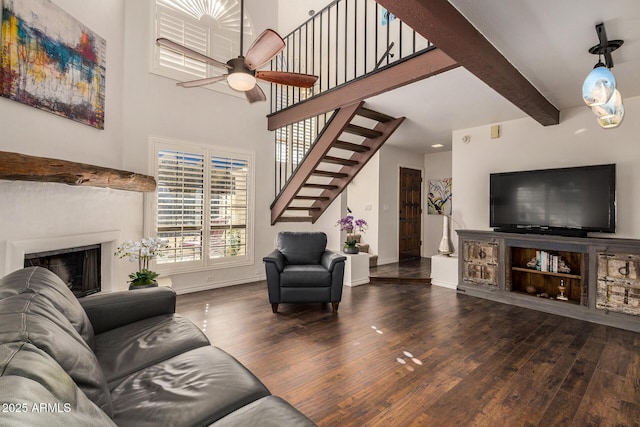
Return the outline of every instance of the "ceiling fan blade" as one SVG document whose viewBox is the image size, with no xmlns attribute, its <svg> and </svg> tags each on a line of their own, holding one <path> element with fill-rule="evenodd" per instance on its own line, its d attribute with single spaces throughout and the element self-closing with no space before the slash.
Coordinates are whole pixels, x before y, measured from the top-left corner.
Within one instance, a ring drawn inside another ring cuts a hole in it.
<svg viewBox="0 0 640 427">
<path fill-rule="evenodd" d="M 250 104 L 251 103 L 252 103 L 260 101 L 266 101 L 266 97 L 260 86 L 256 84 L 253 89 L 246 91 L 245 90 L 245 95 Z"/>
<path fill-rule="evenodd" d="M 162 46 L 183 54 L 192 58 L 205 62 L 209 64 L 220 68 L 231 69 L 229 65 L 216 60 L 198 52 L 187 47 L 181 45 L 169 39 L 165 38 L 158 38 L 156 41 L 158 45 Z"/>
<path fill-rule="evenodd" d="M 191 81 L 183 82 L 176 83 L 177 86 L 185 87 L 187 88 L 204 86 L 210 84 L 221 81 L 226 79 L 227 75 L 228 74 L 217 76 L 201 79 Z"/>
<path fill-rule="evenodd" d="M 266 29 L 253 43 L 245 55 L 245 64 L 250 70 L 254 70 L 268 62 L 284 49 L 285 43 L 283 39 L 274 31 L 270 29 Z"/>
<path fill-rule="evenodd" d="M 317 76 L 305 74 L 277 71 L 257 71 L 255 75 L 256 78 L 262 80 L 272 83 L 287 85 L 305 88 L 309 88 L 314 85 L 318 78 Z"/>
</svg>

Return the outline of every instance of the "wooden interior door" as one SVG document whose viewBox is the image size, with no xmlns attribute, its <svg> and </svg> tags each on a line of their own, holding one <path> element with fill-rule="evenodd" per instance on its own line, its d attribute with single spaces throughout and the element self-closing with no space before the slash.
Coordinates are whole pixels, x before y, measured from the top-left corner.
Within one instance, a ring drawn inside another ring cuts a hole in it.
<svg viewBox="0 0 640 427">
<path fill-rule="evenodd" d="M 421 196 L 422 190 L 421 186 L 422 180 L 421 171 L 413 169 L 405 168 L 400 167 L 400 177 L 399 192 L 400 196 L 399 207 L 399 259 L 416 258 L 421 256 L 421 223 L 422 209 Z"/>
</svg>

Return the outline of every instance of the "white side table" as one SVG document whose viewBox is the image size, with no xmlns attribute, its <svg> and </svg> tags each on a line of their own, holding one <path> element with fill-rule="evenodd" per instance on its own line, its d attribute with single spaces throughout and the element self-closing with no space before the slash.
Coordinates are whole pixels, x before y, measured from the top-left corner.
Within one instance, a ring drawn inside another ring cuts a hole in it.
<svg viewBox="0 0 640 427">
<path fill-rule="evenodd" d="M 453 289 L 457 289 L 458 281 L 458 257 L 456 256 L 433 255 L 431 258 L 431 284 L 437 286 Z"/>
<path fill-rule="evenodd" d="M 343 284 L 347 286 L 353 287 L 370 283 L 369 282 L 369 253 L 347 254 L 339 252 L 346 257 L 345 266 L 344 279 Z"/>
</svg>

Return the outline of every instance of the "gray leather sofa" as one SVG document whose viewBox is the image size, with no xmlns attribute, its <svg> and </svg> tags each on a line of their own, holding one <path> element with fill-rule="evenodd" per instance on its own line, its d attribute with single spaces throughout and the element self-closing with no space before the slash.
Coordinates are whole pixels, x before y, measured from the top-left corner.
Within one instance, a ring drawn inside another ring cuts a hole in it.
<svg viewBox="0 0 640 427">
<path fill-rule="evenodd" d="M 327 237 L 324 232 L 280 232 L 277 236 L 277 248 L 271 253 L 263 258 L 265 265 L 269 299 L 273 313 L 277 313 L 279 303 L 331 303 L 333 312 L 337 312 L 342 295 L 345 262 L 346 257 L 326 249 Z"/>
<path fill-rule="evenodd" d="M 0 405 L 0 425 L 5 426 L 218 426 L 315 426 L 311 421 L 285 401 L 272 395 L 260 381 L 233 357 L 210 344 L 205 335 L 190 321 L 175 313 L 176 296 L 173 290 L 164 287 L 97 295 L 77 300 L 64 283 L 54 273 L 39 267 L 30 267 L 11 273 L 0 280 Z"/>
</svg>

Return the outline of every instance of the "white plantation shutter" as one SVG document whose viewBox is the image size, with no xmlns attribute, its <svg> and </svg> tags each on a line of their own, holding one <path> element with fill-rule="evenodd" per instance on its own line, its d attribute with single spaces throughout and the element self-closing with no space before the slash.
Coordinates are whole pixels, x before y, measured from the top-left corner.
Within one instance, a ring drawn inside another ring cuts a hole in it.
<svg viewBox="0 0 640 427">
<path fill-rule="evenodd" d="M 204 235 L 204 199 L 205 183 L 204 176 L 205 158 L 203 154 L 166 150 L 160 150 L 158 154 L 157 179 L 157 236 L 169 241 L 169 246 L 157 260 L 157 264 L 201 260 Z"/>
<path fill-rule="evenodd" d="M 213 148 L 166 141 L 154 140 L 156 162 L 157 194 L 154 220 L 158 237 L 169 240 L 169 246 L 157 260 L 158 269 L 172 270 L 189 267 L 215 268 L 252 263 L 252 188 L 253 158 L 251 154 L 225 151 Z"/>
<path fill-rule="evenodd" d="M 212 155 L 211 161 L 210 226 L 211 231 L 210 238 L 210 258 L 221 258 L 241 256 L 246 256 L 247 226 L 249 213 L 248 194 L 249 165 L 247 160 L 224 156 Z"/>
<path fill-rule="evenodd" d="M 169 9 L 159 7 L 157 17 L 157 38 L 162 37 L 167 38 L 173 41 L 203 54 L 208 55 L 209 38 L 209 29 L 205 26 L 185 18 L 179 16 L 173 11 Z M 185 55 L 164 47 L 159 47 L 159 56 L 158 58 L 159 66 L 186 73 L 197 78 L 203 78 L 207 77 L 207 64 L 203 62 L 186 57 Z"/>
</svg>

